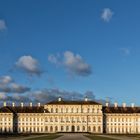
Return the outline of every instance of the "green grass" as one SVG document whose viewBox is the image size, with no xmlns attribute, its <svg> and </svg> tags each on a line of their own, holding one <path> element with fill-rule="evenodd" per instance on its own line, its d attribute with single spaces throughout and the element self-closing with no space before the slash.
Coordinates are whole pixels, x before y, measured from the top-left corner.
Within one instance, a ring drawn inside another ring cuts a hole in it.
<svg viewBox="0 0 140 140">
<path fill-rule="evenodd" d="M 47 136 L 42 136 L 35 138 L 28 138 L 25 140 L 53 140 L 61 136 L 61 135 L 52 134 Z"/>
<path fill-rule="evenodd" d="M 117 139 L 103 137 L 101 136 L 89 135 L 84 135 L 87 137 L 92 140 L 115 140 Z"/>
</svg>

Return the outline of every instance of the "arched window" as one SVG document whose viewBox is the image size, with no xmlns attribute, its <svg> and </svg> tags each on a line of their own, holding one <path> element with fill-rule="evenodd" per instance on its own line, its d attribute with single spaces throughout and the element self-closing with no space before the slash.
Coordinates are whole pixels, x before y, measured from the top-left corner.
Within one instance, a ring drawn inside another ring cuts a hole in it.
<svg viewBox="0 0 140 140">
<path fill-rule="evenodd" d="M 58 113 L 58 108 L 56 108 L 56 113 Z"/>
<path fill-rule="evenodd" d="M 45 131 L 48 131 L 48 126 L 46 126 L 45 129 Z"/>
<path fill-rule="evenodd" d="M 96 132 L 96 128 L 97 127 L 93 126 L 93 132 Z"/>
<path fill-rule="evenodd" d="M 62 132 L 64 128 L 62 127 L 64 126 L 61 126 L 61 130 Z"/>
<path fill-rule="evenodd" d="M 91 131 L 91 127 L 89 125 L 88 130 L 89 131 Z"/>
<path fill-rule="evenodd" d="M 66 126 L 66 131 L 69 131 L 69 126 Z"/>
<path fill-rule="evenodd" d="M 55 131 L 58 131 L 58 127 L 56 125 L 55 127 Z"/>
<path fill-rule="evenodd" d="M 99 125 L 98 127 L 98 132 L 102 131 L 101 130 L 101 127 Z"/>
<path fill-rule="evenodd" d="M 50 127 L 50 132 L 54 131 L 53 130 L 53 127 L 51 125 Z"/>
<path fill-rule="evenodd" d="M 51 113 L 53 113 L 53 108 L 51 108 Z"/>
<path fill-rule="evenodd" d="M 37 129 L 38 133 L 39 131 L 39 126 Z"/>
<path fill-rule="evenodd" d="M 79 125 L 78 127 L 77 125 L 77 131 L 81 130 L 80 129 Z"/>
<path fill-rule="evenodd" d="M 83 126 L 83 131 L 85 131 L 85 126 Z"/>
</svg>

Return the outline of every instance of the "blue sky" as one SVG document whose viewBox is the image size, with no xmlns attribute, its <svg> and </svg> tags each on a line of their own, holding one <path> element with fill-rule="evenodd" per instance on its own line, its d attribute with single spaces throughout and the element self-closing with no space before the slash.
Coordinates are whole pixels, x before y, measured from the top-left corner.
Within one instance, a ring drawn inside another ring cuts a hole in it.
<svg viewBox="0 0 140 140">
<path fill-rule="evenodd" d="M 105 99 L 108 97 L 112 99 L 112 102 L 116 101 L 120 103 L 125 102 L 129 104 L 133 102 L 139 105 L 140 81 L 140 39 L 139 41 L 140 33 L 140 8 L 139 10 L 140 1 L 124 0 L 113 1 L 111 0 L 73 0 L 69 1 L 63 0 L 41 0 L 43 1 L 35 0 L 25 1 L 13 0 L 0 0 L 0 97 L 1 101 L 30 101 L 34 97 L 33 101 L 39 101 L 44 102 L 60 95 L 66 96 L 68 94 L 67 98 L 71 99 L 85 96 L 86 94 L 96 99 Z"/>
</svg>

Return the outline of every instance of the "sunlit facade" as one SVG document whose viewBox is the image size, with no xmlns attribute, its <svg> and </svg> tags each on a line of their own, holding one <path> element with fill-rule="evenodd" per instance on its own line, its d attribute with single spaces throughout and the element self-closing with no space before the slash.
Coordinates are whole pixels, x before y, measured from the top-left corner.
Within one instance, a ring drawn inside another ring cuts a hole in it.
<svg viewBox="0 0 140 140">
<path fill-rule="evenodd" d="M 86 97 L 84 101 L 65 101 L 61 98 L 57 98 L 59 100 L 50 102 L 42 106 L 38 102 L 38 106 L 34 106 L 30 102 L 29 106 L 25 106 L 22 102 L 20 106 L 16 106 L 13 102 L 12 106 L 8 106 L 4 102 L 4 106 L 0 108 L 0 133 L 46 133 L 69 132 L 80 132 L 99 133 L 97 134 L 106 133 L 113 134 L 140 133 L 140 111 L 139 107 L 134 107 L 134 103 L 131 107 L 126 107 L 125 103 L 121 108 L 117 105 L 110 107 L 107 103 L 105 107 L 101 104 L 94 101 L 89 101 Z"/>
</svg>

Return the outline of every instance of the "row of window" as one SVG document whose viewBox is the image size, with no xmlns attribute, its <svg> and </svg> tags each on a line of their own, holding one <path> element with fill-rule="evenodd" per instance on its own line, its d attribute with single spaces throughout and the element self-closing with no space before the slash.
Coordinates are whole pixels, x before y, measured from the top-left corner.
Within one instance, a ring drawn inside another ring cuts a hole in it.
<svg viewBox="0 0 140 140">
<path fill-rule="evenodd" d="M 12 129 L 10 128 L 4 128 L 0 127 L 0 132 L 12 132 Z"/>
<path fill-rule="evenodd" d="M 138 118 L 134 118 L 136 119 L 132 118 L 108 118 L 107 121 L 114 122 L 127 122 L 138 121 L 140 119 Z"/>
<path fill-rule="evenodd" d="M 137 132 L 138 134 L 139 130 L 137 127 L 135 131 L 134 129 L 130 127 L 131 128 L 128 127 L 126 128 L 120 128 L 116 129 L 118 128 L 114 128 L 108 129 L 109 134 L 110 133 L 130 133 Z"/>
<path fill-rule="evenodd" d="M 100 113 L 101 111 L 101 109 L 93 109 L 95 108 L 91 109 L 89 108 L 85 109 L 81 109 L 77 108 L 78 109 L 70 108 L 71 109 L 67 108 L 63 109 L 64 108 L 58 108 L 60 109 L 57 108 L 53 109 L 55 108 L 51 108 L 50 111 L 52 113 Z M 48 108 L 48 110 L 49 110 L 49 109 Z"/>
<path fill-rule="evenodd" d="M 11 125 L 11 123 L 7 122 L 2 122 L 4 123 L 0 123 L 1 126 L 6 125 Z"/>
<path fill-rule="evenodd" d="M 56 131 L 54 132 L 61 131 L 86 131 L 86 127 L 84 126 L 60 126 L 60 130 L 58 130 L 58 126 L 53 126 L 55 127 L 52 126 L 48 127 L 47 125 L 45 128 L 46 131 L 52 132 Z M 89 126 L 88 127 L 88 131 L 99 132 L 101 132 L 101 128 L 99 125 L 98 127 L 94 126 L 93 127 Z"/>
<path fill-rule="evenodd" d="M 57 117 L 53 118 L 55 117 L 51 117 L 49 118 L 45 118 L 45 121 L 48 122 L 58 122 L 60 119 L 60 122 L 86 122 L 87 121 L 87 117 L 81 117 L 83 118 L 79 117 L 75 117 L 77 118 L 71 117 L 72 118 L 67 117 L 63 117 L 59 118 Z M 102 118 L 88 118 L 88 122 L 102 122 Z"/>
<path fill-rule="evenodd" d="M 18 125 L 45 125 L 42 123 L 18 123 Z"/>
<path fill-rule="evenodd" d="M 43 121 L 45 119 L 41 118 L 19 118 L 18 121 Z"/>
<path fill-rule="evenodd" d="M 12 118 L 8 118 L 5 117 L 1 118 L 0 117 L 0 121 L 12 121 Z"/>
</svg>

